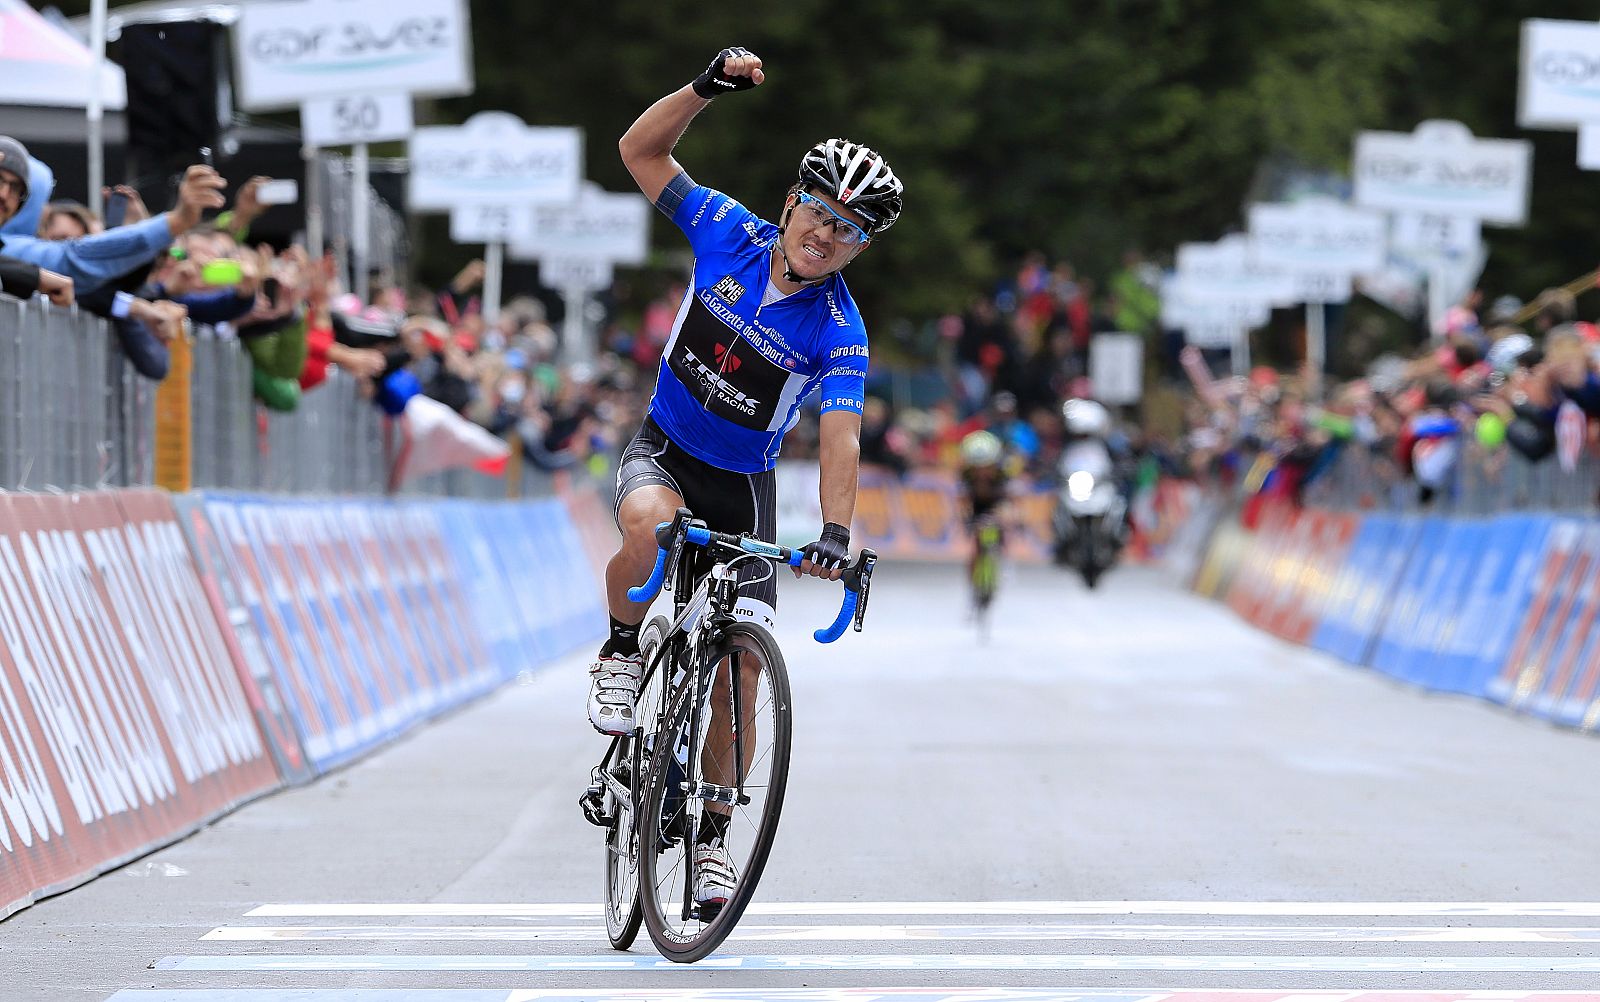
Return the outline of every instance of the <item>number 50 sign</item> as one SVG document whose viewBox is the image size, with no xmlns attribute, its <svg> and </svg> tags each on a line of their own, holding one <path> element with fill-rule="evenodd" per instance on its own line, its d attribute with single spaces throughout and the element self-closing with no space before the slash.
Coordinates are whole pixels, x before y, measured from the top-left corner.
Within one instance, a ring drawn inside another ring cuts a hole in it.
<svg viewBox="0 0 1600 1002">
<path fill-rule="evenodd" d="M 316 147 L 339 146 L 409 138 L 413 130 L 412 101 L 410 95 L 405 93 L 382 94 L 320 98 L 304 101 L 301 111 L 301 126 L 305 144 Z"/>
</svg>

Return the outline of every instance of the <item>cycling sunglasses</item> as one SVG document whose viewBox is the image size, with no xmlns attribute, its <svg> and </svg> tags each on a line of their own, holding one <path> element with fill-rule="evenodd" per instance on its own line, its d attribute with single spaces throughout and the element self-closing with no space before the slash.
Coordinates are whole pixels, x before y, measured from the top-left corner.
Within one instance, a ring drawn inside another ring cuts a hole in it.
<svg viewBox="0 0 1600 1002">
<path fill-rule="evenodd" d="M 869 234 L 859 225 L 843 217 L 824 201 L 805 192 L 797 192 L 797 208 L 803 211 L 802 218 L 808 221 L 814 228 L 830 225 L 834 227 L 835 239 L 848 246 L 867 242 L 871 239 Z"/>
</svg>

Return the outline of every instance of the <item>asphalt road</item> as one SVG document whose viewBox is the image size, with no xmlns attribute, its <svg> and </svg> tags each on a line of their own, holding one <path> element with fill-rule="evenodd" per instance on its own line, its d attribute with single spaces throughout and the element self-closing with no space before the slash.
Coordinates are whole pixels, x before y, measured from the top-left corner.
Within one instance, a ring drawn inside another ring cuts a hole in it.
<svg viewBox="0 0 1600 1002">
<path fill-rule="evenodd" d="M 575 999 L 876 1001 L 880 987 L 921 987 L 897 1000 L 1149 1000 L 1167 989 L 1480 991 L 1484 1002 L 1541 990 L 1600 991 L 1600 799 L 1591 795 L 1600 742 L 1461 698 L 1429 696 L 1264 636 L 1148 569 L 1119 569 L 1096 594 L 1049 569 L 1014 569 L 999 595 L 994 640 L 982 646 L 966 618 L 959 570 L 888 565 L 879 578 L 867 631 L 822 649 L 808 633 L 831 618 L 836 591 L 814 580 L 783 585 L 783 641 L 793 677 L 797 743 L 779 842 L 751 912 L 717 956 L 693 968 L 666 965 L 643 938 L 629 955 L 609 952 L 599 914 L 601 842 L 575 805 L 602 744 L 584 721 L 584 657 L 558 664 L 313 785 L 263 798 L 189 839 L 0 923 L 0 1000 L 363 1000 L 385 1002 Z"/>
</svg>

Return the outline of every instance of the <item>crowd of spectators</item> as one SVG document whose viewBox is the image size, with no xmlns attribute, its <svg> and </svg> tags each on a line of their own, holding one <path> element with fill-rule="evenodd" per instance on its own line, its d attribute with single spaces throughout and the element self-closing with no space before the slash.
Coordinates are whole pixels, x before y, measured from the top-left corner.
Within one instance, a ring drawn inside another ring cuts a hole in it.
<svg viewBox="0 0 1600 1002">
<path fill-rule="evenodd" d="M 108 318 L 127 363 L 152 381 L 165 378 L 170 344 L 191 323 L 208 325 L 249 354 L 254 395 L 264 408 L 288 412 L 336 366 L 356 377 L 364 395 L 390 416 L 400 416 L 417 395 L 439 402 L 463 420 L 519 445 L 525 461 L 537 470 L 606 470 L 639 423 L 686 287 L 677 275 L 659 277 L 647 296 L 606 318 L 592 361 L 573 362 L 538 297 L 515 297 L 490 321 L 481 307 L 484 262 L 472 261 L 442 290 L 409 288 L 375 272 L 368 303 L 349 292 L 332 257 L 313 259 L 298 244 L 277 250 L 251 241 L 251 228 L 265 208 L 258 194 L 266 177 L 231 183 L 208 165 L 193 165 L 181 176 L 171 210 L 152 214 L 133 189 L 119 186 L 104 193 L 119 215 L 111 226 L 76 202 L 52 200 L 52 172 L 11 139 L 0 137 L 0 276 L 12 295 L 42 294 Z M 999 434 L 1019 468 L 1048 477 L 1063 443 L 1061 401 L 1094 393 L 1087 380 L 1090 339 L 1105 330 L 1155 334 L 1159 313 L 1154 270 L 1133 253 L 1103 287 L 1065 263 L 1030 253 L 1009 280 L 974 298 L 968 310 L 938 319 L 934 366 L 938 389 L 892 407 L 886 354 L 877 347 L 862 433 L 863 461 L 902 473 L 915 468 L 953 467 L 962 437 L 982 427 Z M 785 456 L 807 458 L 816 448 L 815 410 L 808 410 L 785 446 Z"/>
<path fill-rule="evenodd" d="M 269 178 L 251 177 L 232 185 L 209 165 L 190 166 L 178 180 L 172 209 L 152 214 L 134 189 L 123 185 L 102 192 L 117 214 L 111 225 L 78 202 L 53 199 L 54 173 L 13 138 L 0 137 L 0 280 L 6 293 L 23 298 L 36 295 L 107 318 L 126 363 L 148 380 L 163 381 L 170 365 L 169 345 L 193 324 L 204 324 L 249 355 L 254 398 L 266 409 L 289 412 L 336 366 L 357 378 L 361 393 L 392 418 L 403 415 L 413 397 L 427 396 L 498 436 L 516 432 L 528 460 L 543 470 L 566 469 L 616 450 L 624 428 L 637 424 L 640 412 L 638 364 L 651 362 L 644 345 L 665 343 L 658 309 L 629 358 L 608 351 L 593 365 L 557 365 L 558 342 L 538 299 L 514 299 L 493 323 L 486 322 L 475 292 L 483 277 L 483 262 L 472 262 L 439 294 L 403 288 L 375 272 L 369 303 L 349 292 L 332 255 L 315 260 L 298 243 L 279 249 L 251 242 L 251 227 L 266 208 L 258 194 Z"/>
<path fill-rule="evenodd" d="M 931 382 L 919 395 L 924 402 L 892 407 L 891 376 L 876 365 L 863 420 L 862 461 L 903 475 L 912 469 L 955 468 L 961 440 L 975 430 L 990 430 L 1003 440 L 1013 469 L 1045 482 L 1055 475 L 1065 436 L 1061 405 L 1069 398 L 1096 396 L 1089 369 L 1091 338 L 1100 333 L 1121 332 L 1142 335 L 1148 347 L 1159 345 L 1158 270 L 1134 251 L 1125 255 L 1122 265 L 1102 287 L 1067 261 L 1051 263 L 1043 253 L 1027 253 L 1014 273 L 992 290 L 976 294 L 966 310 L 937 319 Z M 1147 445 L 1136 423 L 1128 421 L 1117 430 L 1134 452 Z M 801 454 L 811 442 L 803 425 L 793 448 L 786 441 L 786 454 Z"/>
<path fill-rule="evenodd" d="M 1570 289 L 1554 288 L 1541 293 L 1527 308 L 1513 296 L 1502 296 L 1485 306 L 1485 296 L 1477 290 L 1446 313 L 1430 341 L 1410 358 L 1386 354 L 1370 364 L 1364 377 L 1327 386 L 1319 395 L 1305 377 L 1258 367 L 1247 377 L 1213 381 L 1194 351 L 1183 359 L 1197 390 L 1188 412 L 1188 461 L 1193 468 L 1239 486 L 1252 498 L 1303 501 L 1308 488 L 1343 467 L 1359 470 L 1361 503 L 1430 505 L 1457 497 L 1467 468 L 1493 482 L 1515 455 L 1526 463 L 1553 462 L 1569 474 L 1596 441 L 1600 414 L 1600 327 L 1579 317 L 1576 298 Z"/>
</svg>

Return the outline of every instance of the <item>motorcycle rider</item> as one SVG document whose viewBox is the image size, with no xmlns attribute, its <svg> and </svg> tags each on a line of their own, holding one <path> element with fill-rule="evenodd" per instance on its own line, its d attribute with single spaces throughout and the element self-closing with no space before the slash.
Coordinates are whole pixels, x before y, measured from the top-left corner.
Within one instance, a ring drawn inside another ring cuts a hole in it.
<svg viewBox="0 0 1600 1002">
<path fill-rule="evenodd" d="M 1062 483 L 1068 483 L 1074 473 L 1088 473 L 1096 483 L 1105 482 L 1114 484 L 1122 501 L 1123 515 L 1117 528 L 1116 542 L 1119 546 L 1125 541 L 1128 530 L 1129 484 L 1112 447 L 1113 424 L 1111 416 L 1104 406 L 1091 399 L 1071 398 L 1063 403 L 1062 411 L 1067 435 L 1058 468 Z M 1068 518 L 1063 524 L 1069 528 L 1073 523 Z M 1058 547 L 1065 541 L 1057 539 Z"/>
</svg>

